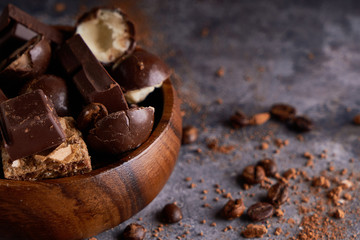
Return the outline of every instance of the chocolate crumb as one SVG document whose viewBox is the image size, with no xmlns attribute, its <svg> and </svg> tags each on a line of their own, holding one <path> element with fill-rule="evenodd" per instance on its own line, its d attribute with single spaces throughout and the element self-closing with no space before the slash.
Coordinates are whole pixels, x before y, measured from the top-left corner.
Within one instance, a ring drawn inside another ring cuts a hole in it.
<svg viewBox="0 0 360 240">
<path fill-rule="evenodd" d="M 221 66 L 216 72 L 216 76 L 219 77 L 223 77 L 225 74 L 225 70 L 223 66 Z"/>
<path fill-rule="evenodd" d="M 339 219 L 343 219 L 345 217 L 345 213 L 344 211 L 340 209 L 336 209 L 334 213 L 332 215 L 333 217 Z"/>
<path fill-rule="evenodd" d="M 60 13 L 61 12 L 65 11 L 66 9 L 66 4 L 62 2 L 59 2 L 55 4 L 55 11 Z"/>
<path fill-rule="evenodd" d="M 247 225 L 246 229 L 241 232 L 242 236 L 246 238 L 260 238 L 264 236 L 267 232 L 267 230 L 265 226 L 263 225 L 258 225 L 250 224 L 248 225 Z"/>
<path fill-rule="evenodd" d="M 282 233 L 282 229 L 278 227 L 278 228 L 275 229 L 274 235 L 278 236 Z"/>
<path fill-rule="evenodd" d="M 146 229 L 142 226 L 138 224 L 134 223 L 128 225 L 125 229 L 122 235 L 123 238 L 121 239 L 128 240 L 143 240 L 145 237 L 146 233 Z"/>
<path fill-rule="evenodd" d="M 267 122 L 270 118 L 270 114 L 266 112 L 264 113 L 260 113 L 253 115 L 250 119 L 250 124 L 253 125 L 261 125 Z"/>
<path fill-rule="evenodd" d="M 197 140 L 198 136 L 198 129 L 196 127 L 192 126 L 187 126 L 183 128 L 182 143 L 185 144 L 189 144 L 193 143 Z"/>
</svg>

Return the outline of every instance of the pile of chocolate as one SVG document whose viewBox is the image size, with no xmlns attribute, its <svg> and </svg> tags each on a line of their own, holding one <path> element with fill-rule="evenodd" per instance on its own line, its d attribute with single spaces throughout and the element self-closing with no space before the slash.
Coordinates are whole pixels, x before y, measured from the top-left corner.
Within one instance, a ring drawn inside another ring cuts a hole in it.
<svg viewBox="0 0 360 240">
<path fill-rule="evenodd" d="M 3 11 L 0 20 L 0 120 L 2 139 L 2 160 L 5 178 L 20 180 L 34 180 L 70 176 L 91 171 L 92 166 L 88 149 L 95 154 L 115 156 L 136 148 L 148 138 L 154 126 L 154 107 L 140 105 L 143 101 L 171 75 L 171 71 L 161 59 L 143 49 L 135 47 L 135 29 L 133 24 L 121 10 L 116 8 L 96 8 L 82 15 L 74 26 L 50 26 L 40 22 L 15 6 L 9 4 Z"/>
</svg>

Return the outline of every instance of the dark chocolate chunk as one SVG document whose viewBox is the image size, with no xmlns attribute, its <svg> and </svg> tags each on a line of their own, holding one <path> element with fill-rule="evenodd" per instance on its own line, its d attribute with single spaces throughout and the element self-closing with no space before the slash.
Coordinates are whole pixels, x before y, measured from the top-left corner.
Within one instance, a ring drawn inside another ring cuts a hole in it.
<svg viewBox="0 0 360 240">
<path fill-rule="evenodd" d="M 122 239 L 125 240 L 143 240 L 145 237 L 146 233 L 146 229 L 141 225 L 135 223 L 131 223 L 125 228 L 123 233 L 122 235 Z"/>
<path fill-rule="evenodd" d="M 284 183 L 280 182 L 272 186 L 268 191 L 268 196 L 267 194 L 268 199 L 273 205 L 277 207 L 286 202 L 289 196 L 288 186 Z"/>
<path fill-rule="evenodd" d="M 106 108 L 103 104 L 99 103 L 91 103 L 83 108 L 82 112 L 79 115 L 77 119 L 77 125 L 80 130 L 84 132 L 88 132 L 90 129 L 95 127 L 95 123 L 109 114 Z"/>
<path fill-rule="evenodd" d="M 51 49 L 48 40 L 41 36 L 36 36 L 25 44 L 25 45 L 18 49 L 10 55 L 10 57 L 4 60 L 0 64 L 0 85 L 6 94 L 13 96 L 17 95 L 18 92 L 25 82 L 25 81 L 44 73 L 46 70 L 50 61 L 51 53 Z"/>
<path fill-rule="evenodd" d="M 154 122 L 154 108 L 150 107 L 146 107 L 142 108 L 134 108 L 124 111 L 114 112 L 103 118 L 96 123 L 94 128 L 90 130 L 87 138 L 87 142 L 90 147 L 98 152 L 113 154 L 118 154 L 135 148 L 142 144 L 150 135 Z"/>
<path fill-rule="evenodd" d="M 76 33 L 80 34 L 95 56 L 102 64 L 109 66 L 117 60 L 131 53 L 135 46 L 135 28 L 133 24 L 122 10 L 118 8 L 94 8 L 80 17 L 77 22 Z"/>
<path fill-rule="evenodd" d="M 54 28 L 43 23 L 39 21 L 35 18 L 28 14 L 22 10 L 11 4 L 8 4 L 4 9 L 0 18 L 0 32 L 5 30 L 11 25 L 15 23 L 19 23 L 29 30 L 35 32 L 36 34 L 43 35 L 44 37 L 57 44 L 61 44 L 63 41 L 63 37 L 62 33 Z M 28 40 L 34 37 L 30 32 L 22 32 L 17 35 L 21 35 L 26 38 L 28 38 L 24 40 Z M 24 29 L 19 31 L 25 31 Z"/>
<path fill-rule="evenodd" d="M 242 199 L 235 199 L 237 200 L 230 199 L 222 209 L 221 211 L 221 215 L 223 218 L 231 220 L 231 219 L 238 218 L 243 214 L 245 210 L 245 206 Z"/>
<path fill-rule="evenodd" d="M 256 221 L 261 221 L 271 217 L 272 216 L 274 212 L 274 208 L 271 204 L 264 202 L 259 202 L 249 207 L 247 213 L 251 220 Z"/>
<path fill-rule="evenodd" d="M 73 77 L 73 80 L 78 90 L 87 103 L 100 103 L 104 105 L 110 113 L 128 109 L 128 106 L 120 87 L 111 77 L 104 68 L 97 60 L 83 40 L 80 35 L 76 35 L 68 40 L 67 40 L 58 53 L 59 59 L 67 73 Z"/>
<path fill-rule="evenodd" d="M 180 221 L 183 217 L 181 209 L 174 203 L 173 203 L 165 205 L 162 211 L 162 218 L 165 223 L 175 223 Z"/>
<path fill-rule="evenodd" d="M 42 89 L 43 91 L 53 103 L 56 111 L 59 116 L 70 116 L 69 107 L 69 99 L 68 89 L 65 80 L 57 76 L 53 75 L 47 75 L 42 75 L 35 78 L 26 84 L 24 88 L 22 89 L 21 93 L 28 93 L 33 91 L 37 89 Z"/>
<path fill-rule="evenodd" d="M 165 80 L 169 78 L 173 71 L 157 56 L 142 49 L 136 48 L 133 53 L 124 60 L 120 60 L 114 64 L 111 74 L 113 76 L 114 80 L 118 82 L 122 88 L 123 88 L 127 91 L 138 90 L 146 87 L 150 87 L 155 86 L 161 84 Z"/>
<path fill-rule="evenodd" d="M 280 121 L 285 122 L 294 118 L 296 114 L 296 109 L 292 106 L 287 104 L 279 103 L 278 104 L 274 104 L 271 108 L 270 112 L 272 117 Z"/>
<path fill-rule="evenodd" d="M 65 135 L 58 120 L 58 118 L 52 103 L 43 92 L 42 90 L 36 90 L 36 91 L 22 95 L 8 100 L 0 104 L 0 112 L 1 116 L 0 121 L 1 130 L 4 141 L 4 146 L 12 160 L 19 159 L 57 146 L 65 141 Z"/>
</svg>

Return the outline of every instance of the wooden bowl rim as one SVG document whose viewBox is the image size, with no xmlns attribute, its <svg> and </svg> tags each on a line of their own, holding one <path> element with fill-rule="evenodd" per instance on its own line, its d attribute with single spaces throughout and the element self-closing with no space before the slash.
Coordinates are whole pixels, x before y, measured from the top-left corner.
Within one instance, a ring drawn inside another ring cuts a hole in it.
<svg viewBox="0 0 360 240">
<path fill-rule="evenodd" d="M 52 179 L 47 179 L 35 181 L 26 181 L 6 179 L 0 179 L 0 186 L 4 186 L 9 187 L 13 186 L 20 187 L 20 186 L 25 187 L 45 185 L 49 184 L 53 185 L 71 183 L 75 181 L 79 181 L 93 177 L 98 175 L 105 174 L 106 172 L 115 170 L 125 165 L 130 163 L 133 159 L 141 157 L 147 149 L 151 147 L 159 138 L 163 133 L 165 128 L 170 124 L 171 114 L 173 110 L 174 106 L 174 101 L 175 94 L 170 79 L 168 79 L 163 82 L 161 89 L 163 93 L 163 107 L 160 120 L 156 127 L 152 132 L 148 139 L 140 146 L 136 149 L 130 152 L 126 155 L 121 158 L 114 163 L 111 163 L 105 166 L 91 171 L 91 172 L 83 174 L 67 177 Z"/>
</svg>

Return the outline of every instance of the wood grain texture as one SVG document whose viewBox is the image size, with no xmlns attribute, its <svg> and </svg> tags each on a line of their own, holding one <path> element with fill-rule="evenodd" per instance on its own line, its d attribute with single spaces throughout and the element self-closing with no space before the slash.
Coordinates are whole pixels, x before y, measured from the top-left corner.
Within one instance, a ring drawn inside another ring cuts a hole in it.
<svg viewBox="0 0 360 240">
<path fill-rule="evenodd" d="M 95 170 L 87 174 L 72 177 L 34 182 L 6 180 L 0 180 L 0 239 L 81 239 L 93 236 L 115 226 L 128 219 L 142 209 L 153 200 L 164 186 L 172 171 L 176 162 L 180 146 L 182 125 L 180 111 L 180 102 L 169 80 L 163 83 L 164 108 L 160 121 L 148 140 L 137 149 L 127 155 L 117 162 Z"/>
</svg>

